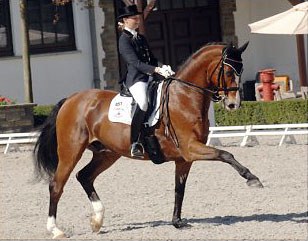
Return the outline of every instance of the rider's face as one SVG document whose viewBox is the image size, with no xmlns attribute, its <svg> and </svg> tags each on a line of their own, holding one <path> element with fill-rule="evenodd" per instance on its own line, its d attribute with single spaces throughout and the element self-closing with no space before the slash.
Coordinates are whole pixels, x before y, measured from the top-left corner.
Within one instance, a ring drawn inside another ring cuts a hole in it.
<svg viewBox="0 0 308 241">
<path fill-rule="evenodd" d="M 125 26 L 129 28 L 129 29 L 133 29 L 134 30 L 138 28 L 140 23 L 140 16 L 138 15 L 134 15 L 136 16 L 132 16 L 125 18 L 123 18 L 123 19 Z"/>
</svg>

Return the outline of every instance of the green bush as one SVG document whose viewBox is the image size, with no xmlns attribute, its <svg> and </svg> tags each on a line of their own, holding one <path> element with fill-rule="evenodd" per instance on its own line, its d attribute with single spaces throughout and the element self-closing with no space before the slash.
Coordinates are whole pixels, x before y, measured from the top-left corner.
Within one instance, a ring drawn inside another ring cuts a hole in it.
<svg viewBox="0 0 308 241">
<path fill-rule="evenodd" d="M 266 102 L 244 101 L 240 109 L 233 111 L 228 111 L 223 109 L 220 104 L 214 104 L 216 125 L 219 126 L 233 126 L 238 125 L 261 124 L 276 124 L 299 123 L 308 123 L 308 118 L 307 109 L 308 104 L 307 100 L 293 99 L 295 100 L 289 100 Z M 43 106 L 38 106 L 34 107 L 34 124 L 36 127 L 42 125 L 50 113 L 54 105 L 47 105 Z"/>
<path fill-rule="evenodd" d="M 223 109 L 220 104 L 214 104 L 216 125 L 219 126 L 233 126 L 238 125 L 261 124 L 277 124 L 300 123 L 308 123 L 307 106 L 307 100 L 297 99 L 292 100 L 288 100 L 267 102 L 262 102 L 248 101 L 242 102 L 242 105 L 240 109 L 233 111 L 228 111 Z"/>
<path fill-rule="evenodd" d="M 38 126 L 42 125 L 49 115 L 54 106 L 55 105 L 45 105 L 43 106 L 35 106 L 33 111 L 34 115 L 34 127 L 38 127 Z"/>
</svg>

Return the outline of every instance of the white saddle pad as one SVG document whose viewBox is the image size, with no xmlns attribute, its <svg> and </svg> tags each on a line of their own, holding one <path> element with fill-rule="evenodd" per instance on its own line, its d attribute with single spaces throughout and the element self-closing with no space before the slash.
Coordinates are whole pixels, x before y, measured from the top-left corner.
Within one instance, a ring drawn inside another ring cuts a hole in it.
<svg viewBox="0 0 308 241">
<path fill-rule="evenodd" d="M 133 105 L 133 98 L 131 97 L 124 97 L 119 94 L 117 94 L 113 99 L 111 102 L 109 109 L 108 115 L 109 121 L 113 122 L 122 123 L 126 124 L 131 125 L 131 123 L 134 111 L 137 105 Z M 154 126 L 157 122 L 159 119 L 159 110 L 161 95 L 161 91 L 163 83 L 162 81 L 158 86 L 157 90 L 156 105 L 147 122 L 148 126 Z"/>
</svg>

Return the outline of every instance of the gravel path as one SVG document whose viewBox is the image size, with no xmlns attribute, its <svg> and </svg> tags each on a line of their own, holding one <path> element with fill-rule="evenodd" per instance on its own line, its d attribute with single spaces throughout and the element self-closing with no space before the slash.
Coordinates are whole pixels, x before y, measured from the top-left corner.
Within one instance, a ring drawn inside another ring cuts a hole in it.
<svg viewBox="0 0 308 241">
<path fill-rule="evenodd" d="M 177 230 L 171 225 L 174 197 L 174 163 L 166 163 L 158 166 L 151 163 L 138 161 L 122 158 L 109 169 L 98 177 L 95 183 L 96 188 L 105 206 L 105 222 L 99 234 L 92 233 L 89 223 L 92 210 L 90 203 L 81 187 L 73 175 L 88 162 L 91 156 L 91 152 L 85 152 L 82 159 L 68 181 L 58 207 L 58 224 L 72 240 L 81 239 L 90 239 L 95 240 L 110 239 L 157 240 L 210 239 L 283 240 L 307 240 L 308 236 L 307 197 L 307 161 L 308 157 L 307 140 L 295 145 L 285 145 L 281 147 L 264 143 L 251 147 L 237 147 L 232 144 L 221 148 L 234 154 L 235 158 L 258 176 L 265 187 L 261 189 L 249 188 L 235 170 L 227 164 L 215 162 L 195 162 L 189 176 L 184 200 L 182 217 L 187 219 L 192 228 Z M 26 146 L 23 150 L 4 155 L 1 148 L 0 161 L 0 239 L 48 239 L 52 237 L 46 230 L 49 196 L 47 183 L 33 183 L 33 168 L 30 147 Z"/>
</svg>

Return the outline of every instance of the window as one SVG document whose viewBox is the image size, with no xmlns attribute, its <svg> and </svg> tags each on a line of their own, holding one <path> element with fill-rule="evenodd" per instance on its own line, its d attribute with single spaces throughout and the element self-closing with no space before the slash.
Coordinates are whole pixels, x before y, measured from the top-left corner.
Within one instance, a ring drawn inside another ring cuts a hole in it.
<svg viewBox="0 0 308 241">
<path fill-rule="evenodd" d="M 13 55 L 12 36 L 11 31 L 10 12 L 9 0 L 0 0 L 0 57 L 3 56 L 8 56 Z"/>
<path fill-rule="evenodd" d="M 52 0 L 27 0 L 28 4 L 28 21 L 29 29 L 30 51 L 32 53 L 41 53 L 54 52 L 75 50 L 76 48 L 75 44 L 74 29 L 73 20 L 72 5 L 73 4 L 69 3 L 64 6 L 57 6 L 52 3 Z"/>
<path fill-rule="evenodd" d="M 190 8 L 199 7 L 203 7 L 208 6 L 212 2 L 216 2 L 216 0 L 165 0 L 163 1 L 157 1 L 156 4 L 158 10 L 164 10 L 177 9 Z M 148 3 L 151 0 L 147 0 Z"/>
</svg>

